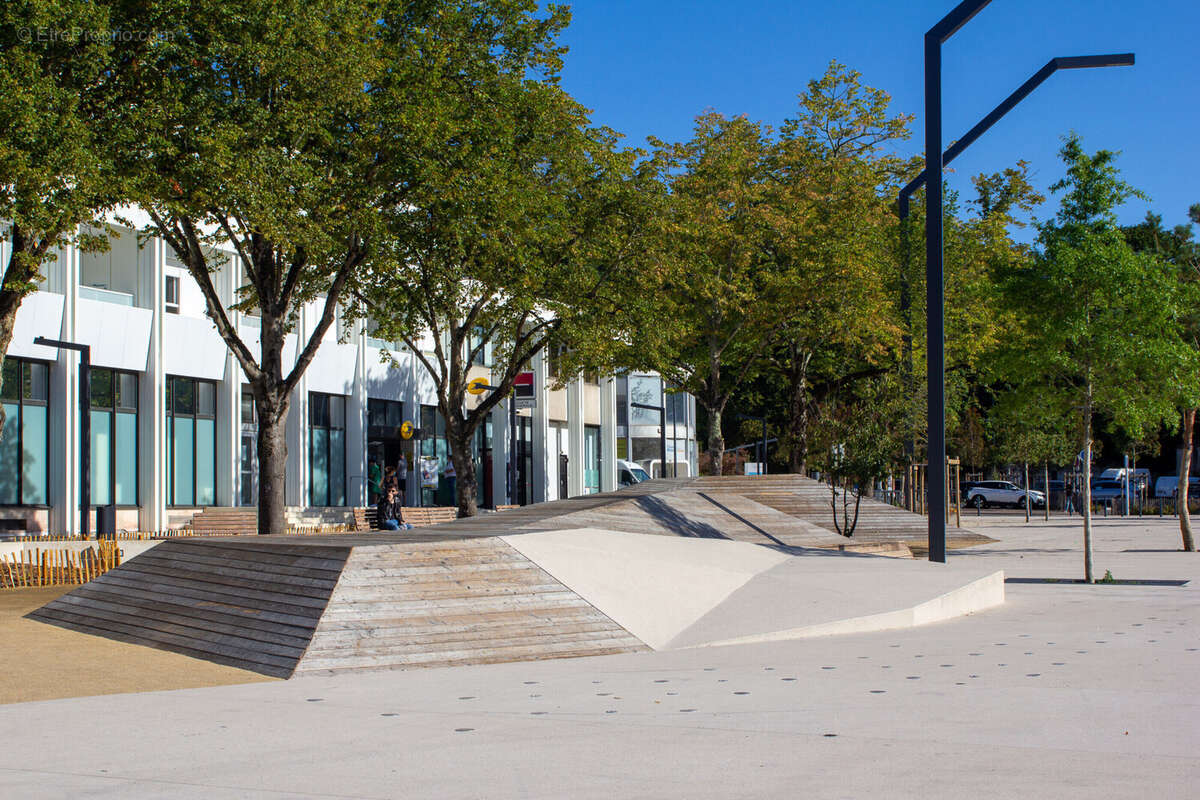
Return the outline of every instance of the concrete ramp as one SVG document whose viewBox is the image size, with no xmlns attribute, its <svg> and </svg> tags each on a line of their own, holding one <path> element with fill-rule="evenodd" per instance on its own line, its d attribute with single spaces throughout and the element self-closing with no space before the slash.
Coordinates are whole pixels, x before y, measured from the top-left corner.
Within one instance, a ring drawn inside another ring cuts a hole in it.
<svg viewBox="0 0 1200 800">
<path fill-rule="evenodd" d="M 725 601 L 752 578 L 791 559 L 786 553 L 752 544 L 709 539 L 696 540 L 643 535 L 594 529 L 522 534 L 504 537 L 504 541 L 652 648 L 659 649 Z"/>
<path fill-rule="evenodd" d="M 667 642 L 667 649 L 762 642 L 912 627 L 958 617 L 1001 605 L 1005 599 L 1004 572 L 926 562 L 844 554 L 817 555 L 812 553 L 792 558 L 754 577 L 718 606 Z"/>
</svg>

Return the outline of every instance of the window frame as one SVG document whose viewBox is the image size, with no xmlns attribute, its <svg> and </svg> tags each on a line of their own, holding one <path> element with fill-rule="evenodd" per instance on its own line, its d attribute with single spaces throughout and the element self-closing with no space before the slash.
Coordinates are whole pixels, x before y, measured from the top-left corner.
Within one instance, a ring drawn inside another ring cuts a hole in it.
<svg viewBox="0 0 1200 800">
<path fill-rule="evenodd" d="M 4 381 L 5 390 L 12 386 L 13 398 L 0 396 L 0 403 L 15 403 L 17 407 L 16 432 L 17 475 L 15 503 L 0 503 L 0 507 L 49 508 L 50 484 L 50 469 L 49 465 L 51 408 L 50 375 L 53 362 L 7 355 L 3 360 L 3 367 L 13 364 L 17 371 L 16 382 Z M 25 416 L 24 409 L 26 405 L 46 408 L 45 441 L 42 453 L 45 473 L 43 485 L 45 494 L 45 501 L 41 503 L 25 502 L 25 467 L 24 463 L 25 449 Z M 44 369 L 44 401 L 25 397 L 26 371 L 37 365 Z"/>
<path fill-rule="evenodd" d="M 347 425 L 346 416 L 349 398 L 345 395 L 310 391 L 308 399 L 307 428 L 307 448 L 309 460 L 308 471 L 308 502 L 311 507 L 344 507 L 349 501 L 346 453 L 348 442 L 346 437 Z M 315 430 L 324 430 L 328 432 L 325 443 L 326 468 L 326 503 L 321 506 L 315 505 L 315 471 L 312 467 L 314 451 L 313 434 Z M 332 490 L 333 486 L 331 465 L 333 452 L 332 443 L 334 430 L 342 431 L 342 504 L 333 504 Z M 340 400 L 342 405 L 340 426 L 334 426 L 332 410 L 335 399 Z M 314 409 L 317 403 L 324 403 L 323 417 L 325 424 L 317 424 L 314 420 Z"/>
<path fill-rule="evenodd" d="M 167 450 L 167 467 L 166 506 L 173 508 L 200 508 L 205 507 L 198 502 L 197 479 L 198 481 L 197 456 L 198 450 L 196 433 L 198 420 L 213 420 L 213 505 L 216 505 L 217 461 L 217 382 L 205 379 L 179 375 L 166 375 L 166 384 Z M 192 453 L 192 504 L 180 504 L 176 502 L 176 479 L 174 459 L 174 445 L 175 421 L 177 417 L 191 420 L 193 424 Z M 174 403 L 174 388 L 176 381 L 190 381 L 192 385 L 192 410 L 191 414 L 175 412 Z M 199 388 L 202 383 L 213 387 L 213 406 L 211 414 L 202 414 L 199 409 Z"/>
<path fill-rule="evenodd" d="M 97 503 L 93 494 L 91 508 L 99 508 L 109 504 L 122 508 L 139 508 L 141 504 L 141 464 L 140 373 L 113 368 L 91 366 L 89 370 L 89 386 L 90 412 L 103 411 L 109 413 L 110 444 L 108 453 L 110 484 L 109 503 Z M 117 467 L 116 453 L 117 449 L 116 424 L 117 413 L 129 413 L 131 410 L 134 416 L 134 504 L 117 503 L 115 479 Z M 108 405 L 98 405 L 92 392 L 91 383 L 99 373 L 107 373 L 109 377 Z M 134 407 L 118 404 L 117 396 L 122 376 L 133 378 Z M 98 453 L 92 452 L 92 458 L 94 463 Z"/>
</svg>

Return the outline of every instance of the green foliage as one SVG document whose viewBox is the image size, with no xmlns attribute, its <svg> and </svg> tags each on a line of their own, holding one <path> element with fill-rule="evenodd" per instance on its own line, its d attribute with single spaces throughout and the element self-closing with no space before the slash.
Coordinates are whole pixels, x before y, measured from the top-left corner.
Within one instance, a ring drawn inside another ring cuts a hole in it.
<svg viewBox="0 0 1200 800">
<path fill-rule="evenodd" d="M 106 247 L 105 239 L 78 234 L 82 224 L 92 222 L 127 198 L 128 188 L 119 149 L 132 133 L 119 123 L 120 104 L 114 100 L 113 39 L 105 34 L 112 29 L 108 4 L 79 0 L 21 0 L 0 5 L 0 151 L 0 235 L 11 243 L 10 256 L 0 281 L 0 361 L 8 347 L 16 314 L 23 297 L 36 290 L 43 264 L 55 257 L 54 249 L 72 243 L 86 250 Z"/>
<path fill-rule="evenodd" d="M 1085 458 L 1084 497 L 1085 580 L 1092 581 L 1092 562 L 1089 479 L 1094 420 L 1100 414 L 1135 439 L 1157 426 L 1173 427 L 1178 406 L 1194 407 L 1197 393 L 1197 354 L 1184 339 L 1183 316 L 1192 303 L 1173 266 L 1152 255 L 1133 252 L 1116 223 L 1116 207 L 1137 192 L 1120 178 L 1111 151 L 1086 154 L 1077 136 L 1071 135 L 1060 152 L 1068 174 L 1051 188 L 1062 196 L 1056 217 L 1037 226 L 1039 251 L 1031 264 L 1001 274 L 1004 297 L 1017 323 L 997 362 L 1016 392 L 1029 394 L 1028 402 L 1039 404 L 1049 424 L 1076 429 Z"/>
<path fill-rule="evenodd" d="M 1063 416 L 1082 406 L 1110 415 L 1116 424 L 1136 435 L 1152 425 L 1173 423 L 1177 400 L 1196 394 L 1195 357 L 1180 338 L 1184 296 L 1168 265 L 1148 255 L 1132 252 L 1116 224 L 1115 206 L 1136 193 L 1119 178 L 1109 151 L 1086 155 L 1077 137 L 1069 137 L 1061 153 L 1069 173 L 1051 188 L 1064 194 L 1056 219 L 1039 225 L 1039 255 L 1031 266 L 1008 270 L 1003 276 L 1003 291 L 1020 326 L 1004 357 L 1015 387 L 1036 389 L 1046 408 Z"/>
<path fill-rule="evenodd" d="M 652 170 L 637 169 L 638 151 L 620 148 L 615 132 L 590 125 L 586 110 L 556 86 L 556 73 L 547 69 L 541 80 L 530 80 L 523 70 L 480 71 L 465 98 L 450 85 L 440 88 L 431 117 L 437 126 L 436 141 L 453 144 L 448 153 L 427 153 L 418 161 L 407 204 L 389 211 L 373 268 L 365 272 L 356 296 L 383 338 L 404 340 L 432 377 L 458 471 L 458 489 L 473 493 L 471 435 L 510 390 L 515 378 L 543 348 L 554 347 L 559 381 L 585 370 L 611 370 L 626 362 L 640 329 L 629 325 L 654 296 L 639 289 L 644 271 L 653 267 L 639 244 L 661 188 Z M 465 391 L 472 366 L 487 347 L 492 349 L 491 384 L 497 388 L 466 410 Z M 464 513 L 474 513 L 473 495 L 465 506 Z"/>
</svg>

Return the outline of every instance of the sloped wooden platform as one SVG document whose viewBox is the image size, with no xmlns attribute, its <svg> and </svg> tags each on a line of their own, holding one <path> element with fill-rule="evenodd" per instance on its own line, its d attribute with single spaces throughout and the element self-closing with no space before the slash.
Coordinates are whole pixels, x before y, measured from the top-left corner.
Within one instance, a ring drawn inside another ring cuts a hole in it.
<svg viewBox="0 0 1200 800">
<path fill-rule="evenodd" d="M 649 649 L 644 644 L 502 540 L 492 537 L 399 545 L 358 547 L 353 551 L 306 652 L 297 667 L 296 673 L 422 666 L 441 666 L 609 654 Z"/>
<path fill-rule="evenodd" d="M 764 546 L 786 553 L 868 548 L 925 537 L 925 518 L 864 498 L 858 528 L 851 540 L 834 532 L 827 487 L 796 475 L 653 480 L 619 491 L 529 506 L 404 532 L 197 538 L 166 541 L 94 581 L 30 614 L 31 618 L 79 631 L 150 646 L 276 676 L 334 671 L 433 666 L 607 654 L 646 649 L 645 644 L 502 538 L 551 531 L 595 530 L 672 537 L 726 540 Z M 673 556 L 639 564 L 656 576 L 672 575 Z M 688 592 L 685 582 L 670 592 Z"/>
<path fill-rule="evenodd" d="M 423 542 L 376 536 L 333 536 L 310 543 L 299 537 L 261 537 L 248 541 L 190 539 L 165 542 L 90 583 L 29 614 L 31 618 L 70 629 L 170 651 L 279 677 L 312 672 L 460 664 L 609 654 L 645 649 L 645 645 L 497 537 L 434 537 Z"/>
<path fill-rule="evenodd" d="M 175 652 L 278 677 L 288 677 L 303 655 L 341 575 L 351 547 L 264 543 L 223 539 L 168 540 L 30 614 L 30 618 L 78 631 Z"/>
</svg>

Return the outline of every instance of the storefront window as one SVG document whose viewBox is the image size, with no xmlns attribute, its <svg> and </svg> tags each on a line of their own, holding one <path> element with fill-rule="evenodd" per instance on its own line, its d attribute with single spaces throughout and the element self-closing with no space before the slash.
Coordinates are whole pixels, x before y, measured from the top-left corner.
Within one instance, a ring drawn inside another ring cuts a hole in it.
<svg viewBox="0 0 1200 800">
<path fill-rule="evenodd" d="M 216 386 L 214 382 L 182 377 L 168 377 L 167 386 L 168 504 L 175 506 L 206 506 L 215 504 Z"/>
<path fill-rule="evenodd" d="M 310 503 L 314 506 L 341 506 L 346 504 L 346 477 L 345 396 L 318 393 L 309 393 L 310 470 Z"/>
<path fill-rule="evenodd" d="M 4 360 L 3 388 L 0 396 L 6 416 L 0 443 L 0 504 L 43 505 L 47 503 L 48 463 L 48 367 L 46 363 L 9 357 Z"/>
<path fill-rule="evenodd" d="M 600 489 L 601 445 L 601 430 L 600 426 L 584 425 L 584 494 L 598 493 Z"/>
<path fill-rule="evenodd" d="M 90 371 L 91 431 L 91 500 L 94 505 L 108 505 L 137 506 L 138 500 L 138 375 L 134 373 L 93 367 Z"/>
<path fill-rule="evenodd" d="M 448 483 L 442 478 L 446 465 L 450 462 L 445 420 L 435 406 L 421 406 L 421 432 L 420 453 L 422 461 L 432 459 L 436 461 L 436 467 L 439 478 L 437 489 L 421 486 L 421 506 L 453 505 L 454 501 L 450 494 Z M 419 475 L 422 465 L 416 465 Z"/>
</svg>

